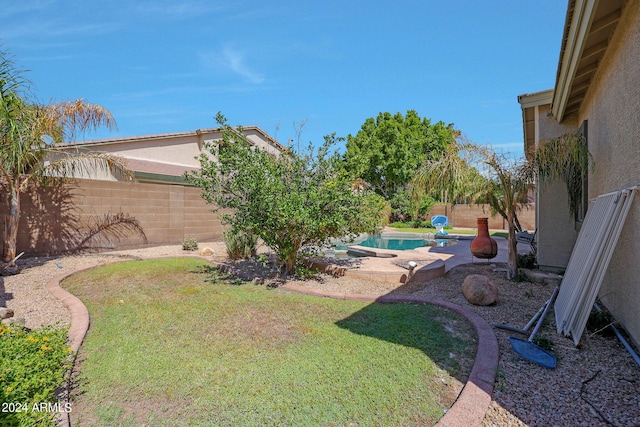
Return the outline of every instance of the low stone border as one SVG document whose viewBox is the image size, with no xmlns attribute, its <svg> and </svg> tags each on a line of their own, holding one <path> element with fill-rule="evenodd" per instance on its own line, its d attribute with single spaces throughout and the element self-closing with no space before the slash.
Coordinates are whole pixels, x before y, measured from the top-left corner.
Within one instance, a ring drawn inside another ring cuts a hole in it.
<svg viewBox="0 0 640 427">
<path fill-rule="evenodd" d="M 440 300 L 408 295 L 389 295 L 379 296 L 367 294 L 346 294 L 307 288 L 285 283 L 281 288 L 295 292 L 316 296 L 355 300 L 366 302 L 393 303 L 411 303 L 430 304 L 449 309 L 463 316 L 474 326 L 478 339 L 476 358 L 468 380 L 456 401 L 435 426 L 439 427 L 480 426 L 489 407 L 498 366 L 499 350 L 497 339 L 491 326 L 477 314 L 459 305 Z M 75 357 L 90 326 L 90 317 L 87 309 L 80 299 L 60 287 L 61 281 L 72 275 L 99 266 L 96 265 L 52 278 L 46 285 L 46 289 L 62 302 L 71 312 L 71 325 L 68 336 Z M 237 273 L 229 265 L 213 261 L 203 257 L 196 256 L 221 267 L 231 273 Z M 62 416 L 57 427 L 70 427 L 70 418 Z"/>
<path fill-rule="evenodd" d="M 79 350 L 90 325 L 90 317 L 87 309 L 81 300 L 64 289 L 60 285 L 61 281 L 70 276 L 90 268 L 94 268 L 95 266 L 74 271 L 70 273 L 57 276 L 49 280 L 46 284 L 46 289 L 64 304 L 70 312 L 71 318 L 71 325 L 67 334 L 72 352 L 72 371 Z M 69 413 L 60 414 L 60 419 L 57 424 L 58 427 L 69 427 L 71 426 Z M 63 399 L 64 403 L 68 403 L 69 395 L 65 393 Z"/>
</svg>

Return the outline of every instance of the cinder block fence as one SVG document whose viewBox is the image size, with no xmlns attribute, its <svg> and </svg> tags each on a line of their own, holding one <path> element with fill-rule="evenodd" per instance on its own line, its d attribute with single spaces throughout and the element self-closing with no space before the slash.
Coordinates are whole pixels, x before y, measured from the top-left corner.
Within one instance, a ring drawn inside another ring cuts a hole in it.
<svg viewBox="0 0 640 427">
<path fill-rule="evenodd" d="M 76 250 L 79 245 L 96 249 L 130 248 L 147 245 L 178 244 L 185 238 L 194 237 L 200 241 L 210 241 L 222 239 L 223 227 L 216 213 L 211 212 L 211 206 L 206 204 L 200 196 L 201 190 L 195 187 L 181 185 L 83 180 L 76 180 L 67 184 L 44 188 L 35 187 L 21 196 L 21 214 L 17 250 L 30 255 L 56 254 Z M 124 228 L 122 222 L 135 223 L 144 234 L 146 240 L 130 226 Z M 0 212 L 7 213 L 7 199 L 3 196 L 0 200 Z M 113 221 L 122 223 L 108 227 Z M 5 231 L 2 226 L 0 236 Z M 94 233 L 102 228 L 102 233 Z"/>
<path fill-rule="evenodd" d="M 194 237 L 200 242 L 221 240 L 224 229 L 217 213 L 211 212 L 211 206 L 206 204 L 200 196 L 201 189 L 185 185 L 146 183 L 132 183 L 90 180 L 75 180 L 68 183 L 46 188 L 34 187 L 22 195 L 20 225 L 16 251 L 32 255 L 49 255 L 75 251 L 80 248 L 98 250 L 118 249 L 166 244 L 180 244 L 183 239 Z M 500 216 L 491 218 L 489 206 L 465 205 L 457 205 L 453 208 L 449 205 L 440 204 L 434 207 L 428 215 L 448 215 L 450 226 L 476 228 L 478 217 L 490 217 L 489 227 L 493 229 L 503 229 L 507 226 Z M 532 205 L 519 215 L 522 227 L 535 231 L 535 210 Z M 0 195 L 1 223 L 7 210 L 7 195 Z M 144 233 L 144 237 L 132 227 L 123 227 L 123 223 L 109 226 L 114 220 L 134 224 Z M 5 230 L 0 226 L 0 237 Z"/>
</svg>

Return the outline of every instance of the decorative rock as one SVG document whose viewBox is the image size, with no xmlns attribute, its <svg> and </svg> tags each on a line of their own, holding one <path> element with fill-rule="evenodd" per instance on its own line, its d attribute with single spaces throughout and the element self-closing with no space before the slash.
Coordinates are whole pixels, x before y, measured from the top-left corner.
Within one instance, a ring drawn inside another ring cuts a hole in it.
<svg viewBox="0 0 640 427">
<path fill-rule="evenodd" d="M 541 270 L 520 269 L 524 274 L 527 278 L 528 281 L 535 283 L 544 283 L 554 285 L 559 285 L 563 277 L 550 272 L 539 271 Z"/>
<path fill-rule="evenodd" d="M 206 247 L 200 250 L 200 255 L 203 256 L 210 256 L 214 255 L 214 253 L 213 249 L 209 247 Z"/>
<path fill-rule="evenodd" d="M 4 319 L 13 317 L 14 316 L 14 312 L 12 309 L 3 307 L 0 307 L 0 319 Z"/>
<path fill-rule="evenodd" d="M 488 277 L 477 274 L 473 274 L 466 277 L 462 285 L 462 292 L 465 297 L 471 304 L 484 306 L 493 304 L 497 301 L 498 293 L 498 288 Z"/>
<path fill-rule="evenodd" d="M 12 325 L 16 325 L 22 327 L 26 324 L 26 320 L 23 318 L 6 318 L 1 320 L 2 323 L 8 326 Z"/>
</svg>

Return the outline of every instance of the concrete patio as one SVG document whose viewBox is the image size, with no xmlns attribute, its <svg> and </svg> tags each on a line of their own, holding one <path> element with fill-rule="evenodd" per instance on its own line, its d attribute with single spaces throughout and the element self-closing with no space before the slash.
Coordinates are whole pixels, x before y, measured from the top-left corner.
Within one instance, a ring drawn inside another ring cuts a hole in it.
<svg viewBox="0 0 640 427">
<path fill-rule="evenodd" d="M 498 268 L 505 268 L 508 260 L 508 243 L 506 238 L 496 236 L 494 239 L 498 245 L 498 252 L 495 258 L 488 260 L 474 257 L 471 252 L 471 243 L 475 236 L 465 235 L 449 235 L 446 240 L 451 240 L 453 244 L 420 247 L 412 250 L 397 250 L 379 249 L 355 245 L 348 247 L 361 253 L 370 254 L 370 256 L 351 258 L 321 258 L 313 259 L 313 266 L 325 272 L 338 275 L 362 279 L 395 283 L 425 282 L 442 275 L 457 265 L 476 263 L 487 263 L 492 264 Z M 518 253 L 525 254 L 530 251 L 529 245 L 518 243 Z M 410 263 L 416 263 L 412 269 Z"/>
</svg>

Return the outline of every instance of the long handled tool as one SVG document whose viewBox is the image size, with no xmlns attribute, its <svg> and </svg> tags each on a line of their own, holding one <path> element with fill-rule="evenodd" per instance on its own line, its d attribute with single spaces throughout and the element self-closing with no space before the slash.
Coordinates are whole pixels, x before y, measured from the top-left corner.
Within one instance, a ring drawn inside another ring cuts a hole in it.
<svg viewBox="0 0 640 427">
<path fill-rule="evenodd" d="M 545 307 L 534 329 L 528 339 L 526 340 L 514 337 L 509 337 L 509 340 L 514 351 L 522 357 L 530 361 L 550 369 L 554 369 L 556 366 L 556 357 L 537 345 L 533 343 L 533 339 L 541 327 L 543 322 L 559 291 L 559 287 L 557 286 Z"/>
<path fill-rule="evenodd" d="M 550 303 L 550 299 L 546 301 L 546 302 L 531 319 L 525 326 L 523 329 L 516 328 L 516 327 L 504 324 L 493 324 L 494 327 L 507 330 L 525 335 L 529 334 L 529 329 L 534 325 L 536 321 Z"/>
</svg>

